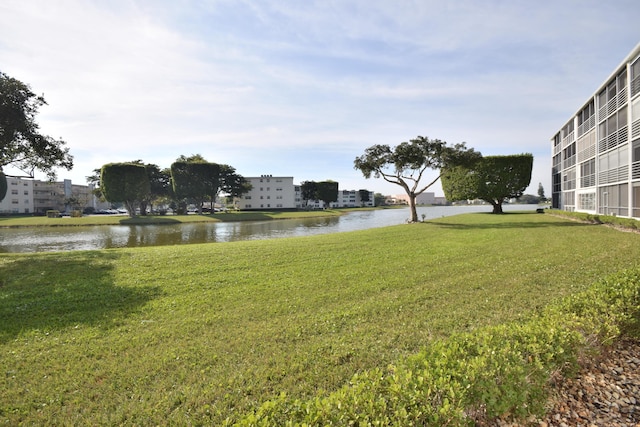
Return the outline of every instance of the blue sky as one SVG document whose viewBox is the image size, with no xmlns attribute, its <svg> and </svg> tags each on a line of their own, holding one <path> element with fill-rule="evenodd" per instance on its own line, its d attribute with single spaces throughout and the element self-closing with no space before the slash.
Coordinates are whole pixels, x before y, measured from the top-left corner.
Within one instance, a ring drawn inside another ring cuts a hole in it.
<svg viewBox="0 0 640 427">
<path fill-rule="evenodd" d="M 403 190 L 380 179 L 366 179 L 353 166 L 353 160 L 373 144 L 395 145 L 419 135 L 454 143 L 463 142 L 486 155 L 533 153 L 534 167 L 529 194 L 536 194 L 539 182 L 550 196 L 550 139 L 640 41 L 638 0 L 542 0 L 538 1 L 452 0 L 304 0 L 99 0 L 3 0 L 0 4 L 0 71 L 29 84 L 36 93 L 43 93 L 49 105 L 41 108 L 38 118 L 43 133 L 66 140 L 76 163 L 72 172 L 60 171 L 57 176 L 85 184 L 85 177 L 105 163 L 136 160 L 167 167 L 181 155 L 201 154 L 211 162 L 230 164 L 244 177 L 268 174 L 294 177 L 296 181 L 333 179 L 340 183 L 340 189 L 368 189 L 386 194 L 399 194 Z M 443 195 L 439 182 L 430 191 Z"/>
</svg>

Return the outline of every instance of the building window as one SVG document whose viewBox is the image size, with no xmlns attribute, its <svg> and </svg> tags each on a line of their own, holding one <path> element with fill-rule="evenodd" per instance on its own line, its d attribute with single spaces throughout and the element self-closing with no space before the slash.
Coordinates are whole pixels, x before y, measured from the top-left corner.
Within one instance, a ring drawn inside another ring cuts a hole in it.
<svg viewBox="0 0 640 427">
<path fill-rule="evenodd" d="M 574 190 L 576 187 L 576 172 L 574 168 L 563 173 L 563 178 L 562 189 L 563 191 L 570 190 Z"/>
<path fill-rule="evenodd" d="M 619 185 L 604 186 L 599 188 L 599 213 L 607 215 L 617 215 L 628 216 L 628 184 L 621 184 Z"/>
<path fill-rule="evenodd" d="M 587 193 L 585 194 L 580 194 L 579 197 L 579 209 L 586 210 L 595 211 L 595 193 Z"/>
<path fill-rule="evenodd" d="M 595 168 L 595 158 L 584 162 L 580 166 L 580 174 L 581 178 L 580 181 L 580 185 L 582 188 L 595 186 L 595 179 L 596 175 Z"/>
<path fill-rule="evenodd" d="M 631 95 L 632 97 L 640 93 L 640 57 L 632 63 L 631 68 Z"/>
</svg>

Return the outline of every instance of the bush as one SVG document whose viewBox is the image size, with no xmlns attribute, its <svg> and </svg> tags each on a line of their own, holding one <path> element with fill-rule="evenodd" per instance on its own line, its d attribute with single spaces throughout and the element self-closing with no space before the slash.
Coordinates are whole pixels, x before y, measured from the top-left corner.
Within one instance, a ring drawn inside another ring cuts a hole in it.
<svg viewBox="0 0 640 427">
<path fill-rule="evenodd" d="M 554 215 L 567 217 L 595 224 L 605 224 L 631 230 L 636 230 L 640 228 L 640 223 L 636 220 L 632 218 L 619 217 L 611 215 L 605 215 L 593 214 L 578 212 L 573 212 L 558 210 L 550 210 L 549 212 Z"/>
<path fill-rule="evenodd" d="M 292 400 L 282 393 L 279 398 L 265 402 L 259 409 L 236 422 L 228 419 L 228 425 L 250 426 L 347 425 L 396 425 L 454 426 L 473 425 L 476 419 L 508 416 L 518 418 L 543 414 L 548 392 L 550 375 L 555 372 L 575 373 L 579 355 L 597 345 L 609 343 L 624 333 L 640 336 L 640 268 L 623 272 L 600 281 L 584 292 L 567 298 L 523 322 L 485 328 L 473 333 L 460 333 L 432 343 L 420 353 L 382 369 L 375 369 L 355 375 L 348 384 L 331 394 L 306 400 Z"/>
</svg>

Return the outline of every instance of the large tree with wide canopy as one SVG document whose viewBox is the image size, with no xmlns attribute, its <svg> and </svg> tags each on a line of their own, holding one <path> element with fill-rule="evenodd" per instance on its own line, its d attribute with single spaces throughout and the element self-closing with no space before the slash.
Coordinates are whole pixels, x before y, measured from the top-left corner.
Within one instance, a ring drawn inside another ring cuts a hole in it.
<svg viewBox="0 0 640 427">
<path fill-rule="evenodd" d="M 459 200 L 478 199 L 483 200 L 492 205 L 494 213 L 499 214 L 503 213 L 502 205 L 505 200 L 522 196 L 524 191 L 530 184 L 533 162 L 533 154 L 521 154 L 517 155 L 486 156 L 469 165 L 446 168 L 442 176 L 442 182 L 444 193 L 448 200 Z"/>
<path fill-rule="evenodd" d="M 57 139 L 41 134 L 36 119 L 40 107 L 47 104 L 44 97 L 36 95 L 29 86 L 14 78 L 0 72 L 0 173 L 4 167 L 11 166 L 21 171 L 20 175 L 33 178 L 35 169 L 45 173 L 51 180 L 56 177 L 55 168 L 64 168 L 70 171 L 73 166 L 73 157 L 69 154 L 69 150 L 62 139 Z"/>
<path fill-rule="evenodd" d="M 362 156 L 355 158 L 354 167 L 362 172 L 366 179 L 372 176 L 377 178 L 381 177 L 386 181 L 401 186 L 409 197 L 409 204 L 411 211 L 411 222 L 417 222 L 418 218 L 416 206 L 416 197 L 435 184 L 440 177 L 441 172 L 434 178 L 425 184 L 421 181 L 427 170 L 441 170 L 446 167 L 468 164 L 481 157 L 480 153 L 466 147 L 466 143 L 459 143 L 452 146 L 441 140 L 419 136 L 407 142 L 403 142 L 395 147 L 384 144 L 378 144 L 367 148 Z"/>
</svg>

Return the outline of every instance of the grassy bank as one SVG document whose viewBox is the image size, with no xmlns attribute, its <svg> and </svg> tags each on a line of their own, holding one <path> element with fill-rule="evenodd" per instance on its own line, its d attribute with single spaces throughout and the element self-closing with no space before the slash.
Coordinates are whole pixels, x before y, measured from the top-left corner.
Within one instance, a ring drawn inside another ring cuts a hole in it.
<svg viewBox="0 0 640 427">
<path fill-rule="evenodd" d="M 291 239 L 65 253 L 0 255 L 0 364 L 5 372 L 0 377 L 0 422 L 49 424 L 218 424 L 225 419 L 235 420 L 283 392 L 295 398 L 305 399 L 339 390 L 354 374 L 382 368 L 427 346 L 433 339 L 517 320 L 561 297 L 581 291 L 601 277 L 635 265 L 640 255 L 639 235 L 544 215 L 530 214 L 468 214 L 415 224 L 355 232 Z"/>
<path fill-rule="evenodd" d="M 346 210 L 334 210 L 300 211 L 250 211 L 195 215 L 172 215 L 160 216 L 156 215 L 138 216 L 133 218 L 123 215 L 91 215 L 75 218 L 70 217 L 52 218 L 37 216 L 0 217 L 0 227 L 46 227 L 69 226 L 116 225 L 153 225 L 200 222 L 223 222 L 254 221 L 322 217 L 342 215 Z"/>
</svg>

